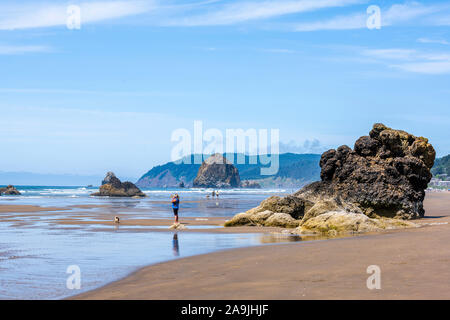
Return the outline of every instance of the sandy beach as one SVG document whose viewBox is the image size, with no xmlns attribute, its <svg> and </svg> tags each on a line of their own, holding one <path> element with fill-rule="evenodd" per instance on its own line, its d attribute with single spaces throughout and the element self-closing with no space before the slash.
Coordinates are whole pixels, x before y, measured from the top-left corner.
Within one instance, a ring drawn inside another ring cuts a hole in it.
<svg viewBox="0 0 450 320">
<path fill-rule="evenodd" d="M 139 227 L 139 229 L 132 232 L 168 232 L 170 226 L 174 223 L 173 219 L 163 218 L 143 218 L 141 213 L 127 214 L 126 216 L 120 215 L 121 219 L 119 224 L 114 223 L 114 215 L 109 212 L 112 209 L 106 205 L 100 206 L 84 205 L 86 206 L 56 207 L 43 207 L 28 205 L 0 205 L 0 222 L 13 222 L 13 226 L 17 227 L 28 226 L 42 217 L 42 212 L 45 212 L 46 217 L 51 219 L 50 224 L 56 227 L 67 226 L 79 226 L 88 225 L 97 227 L 95 232 L 99 232 L 107 230 L 116 230 L 111 227 L 125 229 Z M 224 228 L 222 227 L 228 218 L 224 217 L 183 217 L 180 221 L 185 228 L 177 232 L 214 233 L 255 233 L 280 232 L 284 228 L 272 227 L 252 227 L 244 226 L 232 228 Z M 100 211 L 77 211 L 76 209 L 92 209 L 94 208 Z M 205 229 L 197 228 L 203 226 L 210 227 Z M 66 211 L 63 216 L 58 212 Z M 74 211 L 67 211 L 70 209 L 75 209 Z"/>
<path fill-rule="evenodd" d="M 450 240 L 450 193 L 428 193 L 425 202 L 426 218 L 416 221 L 424 227 L 414 229 L 390 231 L 381 234 L 363 235 L 354 237 L 263 246 L 230 250 L 176 260 L 146 267 L 121 280 L 95 290 L 73 297 L 77 299 L 450 299 L 450 248 L 448 244 Z M 381 267 L 381 290 L 367 290 L 366 281 L 369 276 L 365 270 L 372 264 Z"/>
<path fill-rule="evenodd" d="M 181 236 L 181 249 L 185 252 L 203 236 L 220 236 L 229 239 L 247 238 L 252 234 L 259 237 L 258 243 L 233 249 L 215 249 L 206 254 L 199 253 L 163 262 L 166 258 L 141 264 L 142 268 L 131 274 L 132 270 L 108 281 L 103 281 L 100 288 L 73 296 L 73 299 L 401 299 L 449 299 L 450 266 L 450 225 L 450 192 L 432 192 L 427 194 L 425 201 L 426 217 L 415 221 L 421 228 L 389 231 L 328 239 L 318 236 L 289 237 L 282 233 L 283 228 L 253 227 L 246 226 L 229 228 L 221 227 L 230 216 L 217 216 L 195 215 L 196 209 L 191 208 L 189 216 L 181 216 L 181 221 L 187 228 L 176 232 L 168 229 L 173 222 L 172 218 L 157 215 L 152 217 L 146 208 L 134 207 L 129 208 L 121 203 L 113 203 L 43 207 L 36 205 L 14 204 L 0 205 L 0 221 L 13 230 L 39 232 L 44 240 L 47 234 L 65 234 L 70 238 L 62 238 L 67 244 L 82 243 L 85 236 L 102 242 L 96 250 L 106 250 L 103 256 L 108 257 L 107 241 L 101 239 L 122 239 L 137 247 L 133 260 L 139 265 L 141 252 L 150 248 L 156 249 L 156 242 L 148 248 L 148 243 L 139 239 L 153 239 L 158 242 L 158 254 L 168 255 L 174 234 Z M 381 290 L 368 290 L 366 286 L 367 275 L 366 268 L 374 264 L 381 268 Z M 3 254 L 15 261 L 17 253 L 11 253 L 7 250 Z M 114 224 L 113 219 L 116 214 L 120 214 L 121 220 L 119 225 Z M 82 249 L 76 255 L 83 260 L 88 259 Z M 63 268 L 67 260 L 63 259 L 59 268 Z M 94 258 L 104 251 L 95 251 Z"/>
</svg>

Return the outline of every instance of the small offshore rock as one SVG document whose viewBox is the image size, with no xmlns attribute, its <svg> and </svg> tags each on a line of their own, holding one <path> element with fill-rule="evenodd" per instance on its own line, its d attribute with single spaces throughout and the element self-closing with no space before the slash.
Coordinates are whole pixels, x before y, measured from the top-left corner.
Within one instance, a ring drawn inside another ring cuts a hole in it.
<svg viewBox="0 0 450 320">
<path fill-rule="evenodd" d="M 8 185 L 7 187 L 1 188 L 0 189 L 0 195 L 21 195 L 21 193 L 12 185 Z"/>
<path fill-rule="evenodd" d="M 146 197 L 146 195 L 137 187 L 132 183 L 130 182 L 121 182 L 112 172 L 108 172 L 99 189 L 99 192 L 91 194 L 91 196 L 98 196 L 121 197 L 138 197 L 136 198 Z"/>
</svg>

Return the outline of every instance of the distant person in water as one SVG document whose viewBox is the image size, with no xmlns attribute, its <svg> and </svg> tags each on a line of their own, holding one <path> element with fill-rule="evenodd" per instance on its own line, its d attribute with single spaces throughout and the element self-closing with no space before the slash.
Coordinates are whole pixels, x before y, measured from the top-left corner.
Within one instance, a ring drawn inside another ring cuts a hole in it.
<svg viewBox="0 0 450 320">
<path fill-rule="evenodd" d="M 175 218 L 175 223 L 178 223 L 178 214 L 180 199 L 179 201 L 179 196 L 180 195 L 176 194 L 172 196 L 172 201 L 171 199 L 172 205 L 172 206 Z"/>
</svg>

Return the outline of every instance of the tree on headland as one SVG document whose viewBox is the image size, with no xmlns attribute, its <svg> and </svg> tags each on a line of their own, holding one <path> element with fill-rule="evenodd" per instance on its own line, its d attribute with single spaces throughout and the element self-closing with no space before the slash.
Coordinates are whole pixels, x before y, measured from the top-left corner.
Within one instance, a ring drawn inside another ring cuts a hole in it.
<svg viewBox="0 0 450 320">
<path fill-rule="evenodd" d="M 444 174 L 450 175 L 450 155 L 447 155 L 447 156 L 437 159 L 436 160 L 435 164 L 431 171 L 434 176 Z"/>
</svg>

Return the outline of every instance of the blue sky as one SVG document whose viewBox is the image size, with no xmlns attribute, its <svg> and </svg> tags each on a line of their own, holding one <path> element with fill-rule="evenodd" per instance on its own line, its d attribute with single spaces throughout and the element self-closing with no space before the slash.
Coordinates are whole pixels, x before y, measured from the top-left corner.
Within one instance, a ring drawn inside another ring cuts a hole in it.
<svg viewBox="0 0 450 320">
<path fill-rule="evenodd" d="M 440 156 L 450 153 L 449 127 L 450 121 L 450 3 L 442 1 L 277 0 L 217 1 L 15 1 L 3 0 L 0 5 L 0 170 L 48 173 L 102 174 L 110 169 L 123 176 L 138 177 L 156 164 L 169 161 L 172 147 L 171 134 L 177 128 L 192 130 L 194 120 L 202 120 L 205 128 L 280 129 L 281 151 L 318 152 L 344 144 L 352 146 L 357 137 L 367 134 L 373 123 L 378 122 L 422 136 L 428 137 Z M 81 7 L 81 29 L 67 29 L 67 8 L 70 4 Z M 381 8 L 381 28 L 369 30 L 366 25 L 370 4 Z"/>
</svg>

